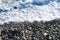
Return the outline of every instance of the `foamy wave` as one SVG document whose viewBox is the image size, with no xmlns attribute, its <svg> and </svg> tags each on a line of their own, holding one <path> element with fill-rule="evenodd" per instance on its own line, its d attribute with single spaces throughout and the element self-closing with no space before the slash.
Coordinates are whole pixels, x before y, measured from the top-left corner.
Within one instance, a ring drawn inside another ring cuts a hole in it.
<svg viewBox="0 0 60 40">
<path fill-rule="evenodd" d="M 57 2 L 53 1 L 55 2 L 49 2 L 49 4 L 41 6 L 33 5 L 31 3 L 29 7 L 23 9 L 19 9 L 19 5 L 17 9 L 12 9 L 14 8 L 9 9 L 8 12 L 4 12 L 0 13 L 0 24 L 8 23 L 12 21 L 13 22 L 22 22 L 27 21 L 31 22 L 36 21 L 49 21 L 55 19 L 60 18 L 60 14 L 59 10 L 60 8 Z M 15 5 L 13 6 L 17 5 L 19 4 L 15 2 L 13 5 Z M 18 0 L 18 2 L 19 2 L 19 1 Z"/>
</svg>

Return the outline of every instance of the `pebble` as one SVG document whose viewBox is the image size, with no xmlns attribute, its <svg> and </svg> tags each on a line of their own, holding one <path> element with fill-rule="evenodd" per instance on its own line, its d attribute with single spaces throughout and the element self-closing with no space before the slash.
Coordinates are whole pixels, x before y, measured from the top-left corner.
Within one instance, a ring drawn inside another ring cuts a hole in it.
<svg viewBox="0 0 60 40">
<path fill-rule="evenodd" d="M 1 30 L 1 39 L 4 40 L 7 38 L 9 39 L 7 40 L 16 40 L 14 39 L 19 40 L 60 40 L 60 25 L 58 20 L 51 20 L 53 21 L 43 22 L 36 22 L 36 21 L 32 23 L 28 22 L 24 22 L 20 23 L 22 22 L 16 23 L 14 23 L 12 22 L 8 24 L 2 25 L 0 25 L 2 27 L 0 28 L 4 30 Z"/>
</svg>

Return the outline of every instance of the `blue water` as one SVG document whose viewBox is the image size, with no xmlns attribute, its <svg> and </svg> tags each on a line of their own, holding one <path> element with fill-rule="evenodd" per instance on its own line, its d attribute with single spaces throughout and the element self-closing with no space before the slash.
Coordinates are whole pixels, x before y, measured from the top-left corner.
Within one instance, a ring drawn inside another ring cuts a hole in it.
<svg viewBox="0 0 60 40">
<path fill-rule="evenodd" d="M 51 0 L 39 1 L 37 1 L 33 0 L 32 5 L 39 5 L 37 6 L 47 5 Z"/>
<path fill-rule="evenodd" d="M 19 9 L 17 8 L 21 9 L 26 8 L 30 6 L 30 4 L 33 5 L 40 6 L 47 5 L 50 1 L 54 1 L 52 0 L 48 0 L 40 1 L 42 0 L 38 1 L 40 0 L 34 0 L 30 3 L 28 2 L 24 4 L 22 2 L 21 4 L 19 3 L 18 7 L 16 6 L 12 6 L 14 5 L 10 6 L 14 9 Z M 6 11 L 7 12 L 9 10 L 1 9 L 0 7 L 0 12 L 5 12 Z M 21 0 L 16 0 L 16 2 L 20 1 Z M 24 2 L 27 0 L 22 0 Z M 60 0 L 57 1 L 59 2 Z"/>
</svg>

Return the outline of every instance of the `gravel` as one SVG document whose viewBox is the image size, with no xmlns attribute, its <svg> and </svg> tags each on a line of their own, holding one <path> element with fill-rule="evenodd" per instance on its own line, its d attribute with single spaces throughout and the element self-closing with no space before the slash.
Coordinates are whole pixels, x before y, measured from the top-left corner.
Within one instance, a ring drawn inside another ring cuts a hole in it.
<svg viewBox="0 0 60 40">
<path fill-rule="evenodd" d="M 0 39 L 5 40 L 60 40 L 60 19 L 56 20 L 48 21 L 45 22 L 41 21 L 42 22 L 35 21 L 32 23 L 27 21 L 25 22 L 18 22 L 20 23 L 14 22 L 10 22 L 9 24 L 5 23 L 4 25 L 0 25 L 0 31 L 1 29 L 0 34 L 1 39 L 0 37 Z"/>
</svg>

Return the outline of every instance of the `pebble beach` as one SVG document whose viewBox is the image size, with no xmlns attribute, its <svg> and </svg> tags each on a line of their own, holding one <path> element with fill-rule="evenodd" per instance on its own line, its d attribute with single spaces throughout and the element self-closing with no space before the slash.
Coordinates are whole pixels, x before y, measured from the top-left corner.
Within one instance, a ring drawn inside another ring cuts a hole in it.
<svg viewBox="0 0 60 40">
<path fill-rule="evenodd" d="M 14 22 L 10 22 L 9 24 L 5 23 L 4 25 L 0 25 L 0 40 L 60 40 L 60 19 L 56 20 L 49 21 L 43 22 L 44 21 L 39 22 L 37 21 L 32 22 L 32 23 L 27 21 L 23 22 L 18 22 L 20 23 Z"/>
<path fill-rule="evenodd" d="M 60 40 L 60 1 L 58 0 L 0 0 L 0 40 Z"/>
</svg>

